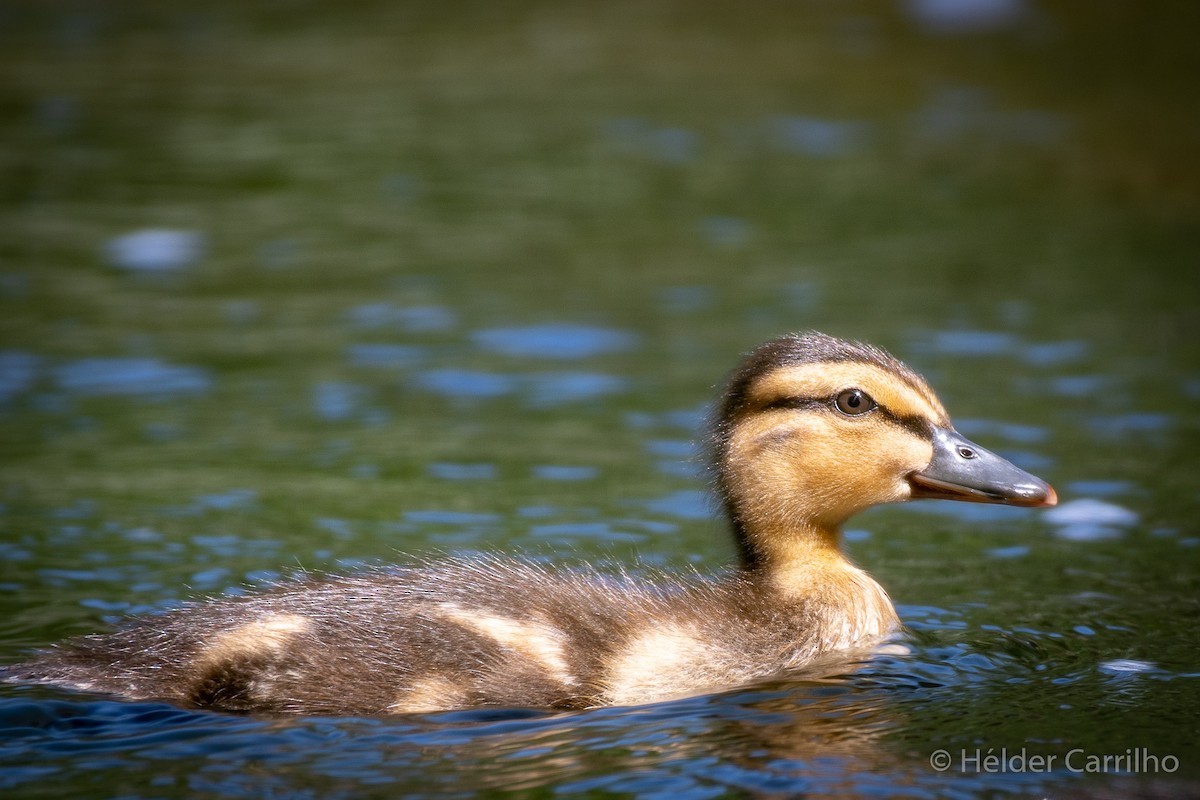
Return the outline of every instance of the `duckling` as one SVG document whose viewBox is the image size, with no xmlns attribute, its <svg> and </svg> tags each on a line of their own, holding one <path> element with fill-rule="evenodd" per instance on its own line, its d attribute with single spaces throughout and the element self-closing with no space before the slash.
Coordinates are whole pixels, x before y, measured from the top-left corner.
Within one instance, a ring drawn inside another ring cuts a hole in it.
<svg viewBox="0 0 1200 800">
<path fill-rule="evenodd" d="M 137 621 L 112 633 L 83 636 L 8 668 L 5 679 L 225 711 L 364 715 L 437 711 L 489 705 L 566 709 L 639 704 L 723 690 L 868 652 L 901 626 L 885 589 L 843 554 L 840 530 L 848 518 L 875 504 L 934 498 L 1035 507 L 1056 504 L 1050 485 L 957 434 L 938 398 L 919 375 L 879 348 L 808 332 L 775 339 L 749 353 L 730 379 L 716 410 L 711 439 L 715 483 L 737 546 L 738 564 L 717 577 L 652 575 L 642 580 L 585 569 L 559 572 L 520 558 L 448 559 L 351 575 L 297 579 L 258 594 L 215 599 Z"/>
</svg>

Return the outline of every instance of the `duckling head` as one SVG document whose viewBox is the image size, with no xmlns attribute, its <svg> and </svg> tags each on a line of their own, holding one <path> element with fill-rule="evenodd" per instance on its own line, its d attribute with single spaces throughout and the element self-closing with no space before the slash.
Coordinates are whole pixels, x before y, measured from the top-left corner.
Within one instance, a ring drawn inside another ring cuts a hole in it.
<svg viewBox="0 0 1200 800">
<path fill-rule="evenodd" d="M 812 332 L 775 339 L 752 351 L 733 374 L 717 412 L 713 449 L 717 487 L 733 526 L 744 567 L 751 568 L 813 558 L 814 551 L 840 552 L 839 531 L 846 519 L 872 505 L 929 498 L 1043 507 L 1057 502 L 1053 487 L 957 433 L 939 399 L 919 375 L 881 349 Z"/>
</svg>

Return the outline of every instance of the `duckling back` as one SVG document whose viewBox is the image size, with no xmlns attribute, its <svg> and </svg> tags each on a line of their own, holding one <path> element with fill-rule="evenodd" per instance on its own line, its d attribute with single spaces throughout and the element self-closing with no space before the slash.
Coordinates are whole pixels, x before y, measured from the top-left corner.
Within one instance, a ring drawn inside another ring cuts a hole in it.
<svg viewBox="0 0 1200 800">
<path fill-rule="evenodd" d="M 729 687 L 807 663 L 841 633 L 821 624 L 822 609 L 812 604 L 784 609 L 752 582 L 733 573 L 726 581 L 637 581 L 585 571 L 554 574 L 529 561 L 449 560 L 412 568 L 291 583 L 259 595 L 224 598 L 148 618 L 110 634 L 81 637 L 11 669 L 5 678 L 230 711 L 366 714 L 431 711 L 487 705 L 577 708 L 608 704 L 631 704 Z"/>
</svg>

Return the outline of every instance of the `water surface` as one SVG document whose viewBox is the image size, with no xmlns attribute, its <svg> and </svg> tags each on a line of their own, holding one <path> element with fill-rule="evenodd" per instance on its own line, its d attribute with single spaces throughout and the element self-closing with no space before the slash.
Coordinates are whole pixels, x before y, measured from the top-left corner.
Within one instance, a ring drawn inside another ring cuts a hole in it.
<svg viewBox="0 0 1200 800">
<path fill-rule="evenodd" d="M 851 522 L 847 548 L 895 597 L 909 634 L 907 647 L 824 681 L 795 680 L 663 704 L 563 714 L 508 708 L 385 719 L 246 718 L 27 687 L 0 687 L 0 788 L 7 797 L 328 797 L 591 793 L 597 796 L 1086 796 L 1097 791 L 1196 795 L 1200 771 L 1197 638 L 1200 366 L 1198 115 L 1189 93 L 1196 70 L 1194 10 L 991 2 L 810 3 L 748 8 L 711 4 L 359 4 L 207 4 L 190 12 L 157 4 L 9 4 L 0 25 L 0 124 L 7 147 L 0 165 L 0 660 L 199 596 L 252 590 L 301 569 L 342 570 L 429 553 L 522 550 L 560 564 L 717 569 L 733 555 L 707 493 L 702 460 L 706 405 L 740 352 L 788 330 L 817 329 L 884 345 L 927 375 L 966 434 L 1056 484 L 1062 505 L 1045 511 L 940 503 L 872 510 Z M 1090 772 L 1088 756 L 1155 755 L 1158 770 L 1128 761 Z"/>
</svg>

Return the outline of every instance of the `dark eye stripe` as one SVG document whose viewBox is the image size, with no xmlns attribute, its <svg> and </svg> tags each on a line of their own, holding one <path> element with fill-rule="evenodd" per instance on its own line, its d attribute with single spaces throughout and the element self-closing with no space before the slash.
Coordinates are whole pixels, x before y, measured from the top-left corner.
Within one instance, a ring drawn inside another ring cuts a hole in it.
<svg viewBox="0 0 1200 800">
<path fill-rule="evenodd" d="M 932 441 L 934 433 L 934 424 L 924 416 L 913 414 L 898 414 L 881 405 L 877 405 L 872 411 L 880 415 L 890 423 L 896 425 L 921 438 Z M 793 396 L 777 398 L 765 405 L 762 410 L 793 409 L 808 410 L 833 408 L 836 398 L 818 398 Z"/>
<path fill-rule="evenodd" d="M 790 409 L 814 409 L 823 407 L 827 405 L 828 400 L 804 397 L 783 397 L 772 401 L 765 406 L 763 410 Z"/>
<path fill-rule="evenodd" d="M 932 441 L 934 437 L 934 424 L 925 417 L 918 415 L 904 415 L 896 414 L 880 406 L 884 416 L 888 421 L 897 425 L 925 440 Z"/>
</svg>

